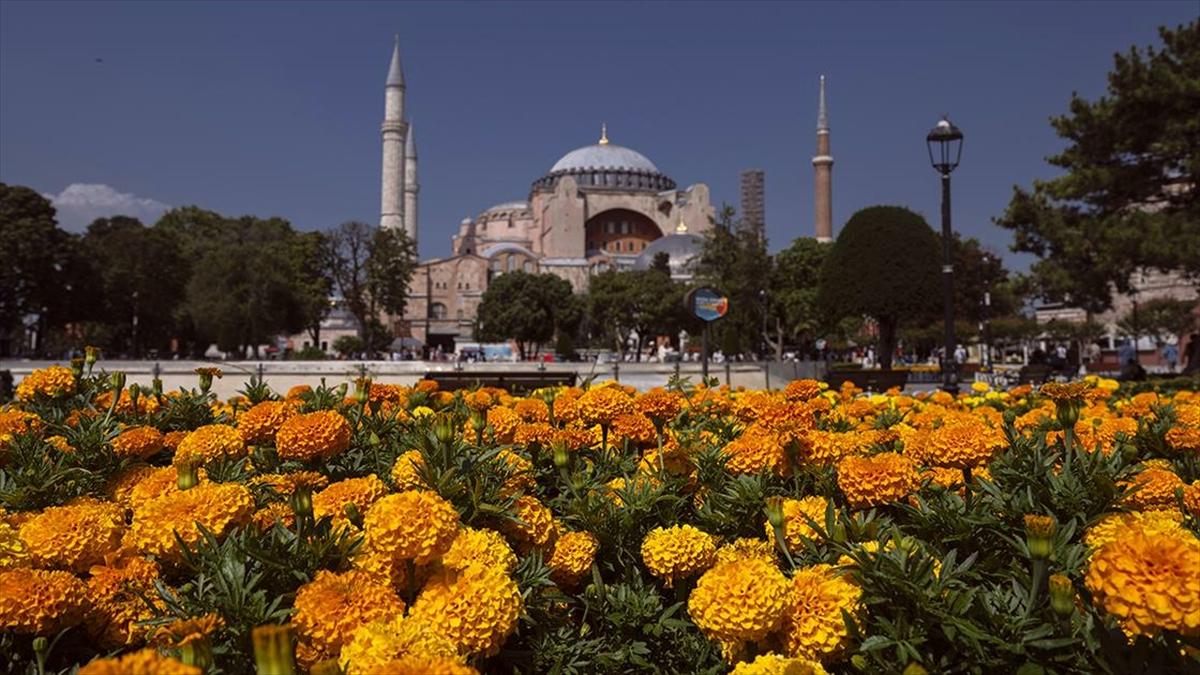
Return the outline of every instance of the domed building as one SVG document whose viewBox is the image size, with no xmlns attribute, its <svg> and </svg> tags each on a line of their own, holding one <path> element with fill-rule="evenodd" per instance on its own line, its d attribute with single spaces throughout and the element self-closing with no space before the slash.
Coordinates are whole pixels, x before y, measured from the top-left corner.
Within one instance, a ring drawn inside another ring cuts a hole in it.
<svg viewBox="0 0 1200 675">
<path fill-rule="evenodd" d="M 414 275 L 404 318 L 397 331 L 452 352 L 455 339 L 471 339 L 477 308 L 490 280 L 506 272 L 553 273 L 569 281 L 576 292 L 585 292 L 591 276 L 609 269 L 648 269 L 658 252 L 668 253 L 673 276 L 688 278 L 703 241 L 702 235 L 713 227 L 714 211 L 707 186 L 701 182 L 683 189 L 640 151 L 611 143 L 603 125 L 599 142 L 567 152 L 544 175 L 533 180 L 527 199 L 497 204 L 461 222 L 451 240 L 451 257 L 422 261 Z"/>
</svg>

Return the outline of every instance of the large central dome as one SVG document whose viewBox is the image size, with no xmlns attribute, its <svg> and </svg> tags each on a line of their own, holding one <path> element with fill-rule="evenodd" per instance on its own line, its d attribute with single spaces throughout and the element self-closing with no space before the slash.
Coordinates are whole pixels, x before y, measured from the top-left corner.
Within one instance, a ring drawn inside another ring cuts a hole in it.
<svg viewBox="0 0 1200 675">
<path fill-rule="evenodd" d="M 578 170 L 589 169 L 632 170 L 658 173 L 658 169 L 650 160 L 640 153 L 632 149 L 609 143 L 604 143 L 582 147 L 569 152 L 556 162 L 551 169 L 550 173 L 575 169 Z"/>
<path fill-rule="evenodd" d="M 662 191 L 675 189 L 675 182 L 660 172 L 653 162 L 635 150 L 610 143 L 605 128 L 598 143 L 573 150 L 558 160 L 546 175 L 534 182 L 534 190 L 552 190 L 562 176 L 572 176 L 580 187 L 634 191 Z"/>
</svg>

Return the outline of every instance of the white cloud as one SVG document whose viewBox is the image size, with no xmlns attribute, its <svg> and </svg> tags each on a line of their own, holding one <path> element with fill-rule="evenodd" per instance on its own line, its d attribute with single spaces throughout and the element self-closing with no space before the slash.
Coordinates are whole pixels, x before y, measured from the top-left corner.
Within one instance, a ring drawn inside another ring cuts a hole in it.
<svg viewBox="0 0 1200 675">
<path fill-rule="evenodd" d="M 74 232 L 82 232 L 94 219 L 121 215 L 139 218 L 143 223 L 151 224 L 171 206 L 151 198 L 142 197 L 129 193 L 122 193 L 110 186 L 103 184 L 73 183 L 56 195 L 51 193 L 43 193 L 43 196 L 50 200 L 57 211 L 57 221 L 63 229 Z"/>
</svg>

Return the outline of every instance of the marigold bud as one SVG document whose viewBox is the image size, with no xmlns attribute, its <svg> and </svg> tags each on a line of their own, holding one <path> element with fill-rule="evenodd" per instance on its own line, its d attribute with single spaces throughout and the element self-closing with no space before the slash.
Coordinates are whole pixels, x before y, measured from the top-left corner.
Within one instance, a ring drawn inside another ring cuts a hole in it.
<svg viewBox="0 0 1200 675">
<path fill-rule="evenodd" d="M 926 675 L 930 672 L 917 662 L 910 662 L 902 672 L 902 675 Z"/>
<path fill-rule="evenodd" d="M 372 382 L 370 378 L 364 377 L 360 377 L 355 382 L 355 388 L 353 396 L 354 401 L 360 404 L 368 400 Z"/>
<path fill-rule="evenodd" d="M 262 625 L 252 630 L 256 668 L 259 675 L 293 675 L 295 671 L 293 637 L 290 625 Z"/>
<path fill-rule="evenodd" d="M 114 400 L 119 400 L 121 391 L 124 389 L 126 381 L 126 374 L 121 371 L 116 371 L 111 373 L 109 379 L 111 387 L 114 392 Z"/>
<path fill-rule="evenodd" d="M 774 496 L 766 498 L 766 504 L 764 511 L 771 526 L 776 529 L 783 528 L 785 520 L 783 509 L 783 498 L 778 496 Z"/>
<path fill-rule="evenodd" d="M 155 397 L 161 399 L 163 392 L 163 383 L 161 379 L 156 377 L 152 381 L 152 390 Z"/>
<path fill-rule="evenodd" d="M 1064 618 L 1072 615 L 1075 610 L 1075 592 L 1072 582 L 1067 576 L 1060 574 L 1052 574 L 1049 578 L 1048 586 L 1051 606 L 1054 612 Z"/>
<path fill-rule="evenodd" d="M 1027 535 L 1027 542 L 1031 557 L 1035 559 L 1047 559 L 1053 551 L 1054 538 L 1057 530 L 1057 525 L 1054 519 L 1050 516 L 1031 514 L 1026 514 L 1024 518 Z"/>
<path fill-rule="evenodd" d="M 296 516 L 300 518 L 308 518 L 312 516 L 313 512 L 312 487 L 308 485 L 298 485 L 289 498 L 289 502 Z"/>
<path fill-rule="evenodd" d="M 71 370 L 75 377 L 82 375 L 84 364 L 84 359 L 77 357 L 71 359 Z"/>
<path fill-rule="evenodd" d="M 453 419 L 450 415 L 439 415 L 435 420 L 433 427 L 435 436 L 439 443 L 444 445 L 449 443 L 453 440 L 455 433 L 455 429 Z"/>
<path fill-rule="evenodd" d="M 343 508 L 343 512 L 346 518 L 356 527 L 361 529 L 363 526 L 363 517 L 358 505 L 352 502 L 347 502 Z"/>
<path fill-rule="evenodd" d="M 562 443 L 556 442 L 553 446 L 552 455 L 555 466 L 560 469 L 564 469 L 568 467 L 570 462 L 570 454 L 568 448 Z"/>
<path fill-rule="evenodd" d="M 199 484 L 198 467 L 200 462 L 198 457 L 193 455 L 189 455 L 177 461 L 177 487 L 182 491 L 186 491 L 194 487 Z"/>
<path fill-rule="evenodd" d="M 84 363 L 90 368 L 100 359 L 100 348 L 90 345 L 85 347 L 84 351 L 85 351 Z"/>
</svg>

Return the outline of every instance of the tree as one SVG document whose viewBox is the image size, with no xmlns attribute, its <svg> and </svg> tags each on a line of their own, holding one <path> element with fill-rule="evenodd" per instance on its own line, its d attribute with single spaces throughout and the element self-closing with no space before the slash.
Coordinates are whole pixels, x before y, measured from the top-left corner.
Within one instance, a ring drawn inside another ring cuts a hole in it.
<svg viewBox="0 0 1200 675">
<path fill-rule="evenodd" d="M 837 319 L 852 316 L 870 316 L 877 322 L 879 335 L 879 362 L 884 369 L 890 368 L 896 343 L 897 331 L 902 321 L 923 320 L 940 306 L 939 240 L 937 236 L 921 216 L 904 207 L 892 206 L 874 206 L 859 211 L 853 215 L 842 230 L 828 255 L 822 268 L 818 302 L 823 311 Z"/>
<path fill-rule="evenodd" d="M 672 333 L 679 327 L 682 310 L 682 286 L 674 282 L 661 268 L 635 271 L 607 271 L 593 277 L 589 285 L 588 303 L 592 326 L 605 326 L 605 331 L 623 355 L 630 340 L 636 335 L 636 360 L 640 360 L 645 345 L 656 336 Z"/>
<path fill-rule="evenodd" d="M 567 281 L 553 274 L 532 274 L 521 271 L 512 271 L 493 278 L 484 293 L 478 309 L 475 330 L 476 338 L 481 341 L 502 341 L 512 339 L 517 345 L 519 356 L 522 360 L 537 354 L 537 346 L 551 340 L 563 317 L 560 313 L 571 307 L 572 289 Z"/>
<path fill-rule="evenodd" d="M 775 321 L 780 338 L 776 347 L 781 352 L 784 340 L 810 343 L 817 338 L 824 323 L 817 301 L 821 270 L 832 244 L 820 242 L 813 238 L 799 237 L 788 247 L 775 256 L 770 282 L 769 293 L 771 316 Z"/>
<path fill-rule="evenodd" d="M 368 329 L 372 321 L 378 322 L 381 313 L 402 315 L 406 306 L 408 286 L 416 268 L 416 245 L 403 230 L 377 227 L 356 221 L 347 221 L 326 234 L 328 263 L 332 280 L 345 302 L 347 309 L 356 320 L 367 352 L 371 354 L 387 345 L 379 343 L 377 332 Z"/>
<path fill-rule="evenodd" d="M 334 284 L 328 257 L 329 246 L 325 234 L 320 232 L 297 233 L 293 245 L 293 254 L 305 273 L 298 278 L 296 291 L 303 323 L 312 340 L 312 344 L 319 346 L 321 323 L 329 314 L 332 308 L 331 300 Z"/>
<path fill-rule="evenodd" d="M 164 347 L 175 333 L 176 315 L 184 302 L 187 280 L 179 271 L 187 268 L 181 255 L 179 238 L 165 229 L 148 228 L 135 218 L 116 216 L 94 220 L 89 226 L 82 240 L 83 250 L 94 267 L 99 297 L 99 322 L 110 325 L 105 348 L 113 352 L 126 352 L 137 358 L 145 346 Z"/>
<path fill-rule="evenodd" d="M 713 286 L 730 300 L 727 315 L 713 325 L 717 344 L 729 355 L 757 349 L 763 344 L 765 302 L 771 277 L 772 261 L 767 252 L 765 238 L 739 227 L 732 207 L 723 205 L 716 226 L 706 234 L 705 244 L 696 267 L 696 276 L 703 283 Z"/>
<path fill-rule="evenodd" d="M 1067 114 L 1052 118 L 1051 125 L 1069 146 L 1047 161 L 1066 172 L 1058 178 L 1035 182 L 1031 192 L 1015 186 L 1012 199 L 997 223 L 1014 232 L 1013 250 L 1033 253 L 1041 259 L 1030 268 L 1040 293 L 1046 299 L 1069 302 L 1093 313 L 1111 308 L 1112 290 L 1131 292 L 1130 277 L 1135 270 L 1149 267 L 1200 275 L 1200 193 L 1196 188 L 1200 170 L 1200 129 L 1195 111 L 1200 110 L 1200 20 L 1173 29 L 1160 28 L 1163 48 L 1131 49 L 1128 54 L 1117 54 L 1105 96 L 1090 102 L 1073 93 Z"/>
<path fill-rule="evenodd" d="M 22 324 L 29 317 L 36 317 L 40 341 L 44 339 L 49 330 L 75 318 L 68 309 L 73 299 L 67 291 L 72 274 L 64 274 L 68 267 L 78 267 L 76 239 L 57 227 L 54 208 L 49 201 L 30 188 L 0 183 L 0 355 L 7 355 L 19 347 Z"/>
<path fill-rule="evenodd" d="M 344 358 L 351 358 L 356 354 L 363 353 L 365 346 L 364 340 L 354 335 L 342 335 L 335 339 L 332 346 L 335 352 Z"/>
<path fill-rule="evenodd" d="M 1138 304 L 1135 318 L 1132 308 L 1119 322 L 1119 327 L 1126 335 L 1150 335 L 1161 344 L 1170 336 L 1174 336 L 1180 340 L 1191 331 L 1195 323 L 1195 317 L 1193 313 L 1197 306 L 1197 300 L 1186 300 L 1171 298 L 1157 298 Z"/>
</svg>

